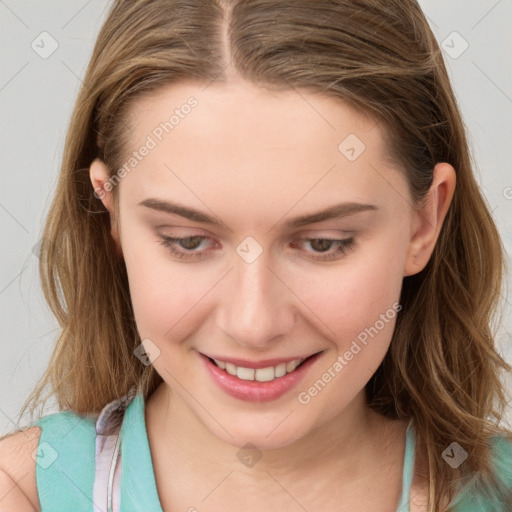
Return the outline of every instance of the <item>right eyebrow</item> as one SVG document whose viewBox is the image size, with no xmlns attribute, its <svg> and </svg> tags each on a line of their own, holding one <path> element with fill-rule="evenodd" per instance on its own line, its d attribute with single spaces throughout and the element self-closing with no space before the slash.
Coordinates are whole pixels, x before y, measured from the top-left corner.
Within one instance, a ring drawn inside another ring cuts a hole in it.
<svg viewBox="0 0 512 512">
<path fill-rule="evenodd" d="M 223 225 L 219 220 L 198 210 L 180 205 L 180 204 L 155 198 L 148 198 L 138 204 L 154 210 L 178 215 L 193 221 L 219 226 Z"/>
</svg>

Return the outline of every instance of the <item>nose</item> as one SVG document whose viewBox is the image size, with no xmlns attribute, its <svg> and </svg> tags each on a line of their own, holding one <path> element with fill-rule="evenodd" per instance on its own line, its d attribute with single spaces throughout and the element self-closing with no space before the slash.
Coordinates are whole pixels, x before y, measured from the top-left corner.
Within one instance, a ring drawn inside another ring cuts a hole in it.
<svg viewBox="0 0 512 512">
<path fill-rule="evenodd" d="M 239 344 L 249 348 L 265 350 L 279 338 L 291 331 L 295 320 L 295 309 L 292 294 L 274 268 L 270 268 L 264 251 L 253 263 L 248 263 L 236 255 L 234 262 L 234 267 L 221 287 L 221 297 L 218 303 L 217 312 L 217 326 L 230 338 Z"/>
</svg>

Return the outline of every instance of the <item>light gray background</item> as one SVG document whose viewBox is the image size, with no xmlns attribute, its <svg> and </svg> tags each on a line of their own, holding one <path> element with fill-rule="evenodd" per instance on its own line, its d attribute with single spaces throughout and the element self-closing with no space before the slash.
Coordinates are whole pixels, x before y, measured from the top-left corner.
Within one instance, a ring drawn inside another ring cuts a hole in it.
<svg viewBox="0 0 512 512">
<path fill-rule="evenodd" d="M 1 166 L 0 211 L 1 240 L 0 291 L 1 330 L 0 349 L 0 435 L 24 425 L 18 417 L 21 405 L 47 366 L 59 327 L 46 306 L 40 288 L 35 250 L 54 189 L 70 113 L 97 34 L 109 5 L 100 0 L 56 1 L 0 0 L 0 162 Z M 510 257 L 512 250 L 512 178 L 510 152 L 512 141 L 512 33 L 509 28 L 512 20 L 512 0 L 422 0 L 421 4 L 439 42 L 443 45 L 445 58 L 472 144 L 478 179 L 489 203 Z M 508 361 L 512 361 L 512 300 L 509 275 L 507 288 L 503 294 L 503 321 L 498 338 L 500 349 Z M 49 50 L 52 41 L 41 32 L 48 32 L 59 46 L 49 57 L 43 59 L 30 45 L 39 44 L 40 52 Z M 459 57 L 465 40 L 469 46 Z"/>
</svg>

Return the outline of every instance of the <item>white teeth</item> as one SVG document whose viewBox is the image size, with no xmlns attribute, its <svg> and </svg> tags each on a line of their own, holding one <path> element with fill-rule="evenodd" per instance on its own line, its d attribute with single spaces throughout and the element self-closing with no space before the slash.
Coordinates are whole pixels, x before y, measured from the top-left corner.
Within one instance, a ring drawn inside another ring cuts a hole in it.
<svg viewBox="0 0 512 512">
<path fill-rule="evenodd" d="M 237 368 L 234 364 L 230 363 L 225 363 L 226 367 L 225 369 L 228 374 L 235 376 L 237 375 Z"/>
<path fill-rule="evenodd" d="M 236 372 L 237 377 L 243 380 L 254 380 L 255 372 L 255 370 L 253 369 L 241 367 L 237 367 Z"/>
<path fill-rule="evenodd" d="M 274 367 L 269 367 L 265 368 L 257 369 L 255 373 L 255 380 L 262 382 L 272 381 L 274 379 L 275 375 Z"/>
<path fill-rule="evenodd" d="M 295 361 L 291 361 L 286 364 L 286 369 L 287 373 L 292 372 L 297 367 L 300 362 L 300 360 L 293 360 Z"/>
<path fill-rule="evenodd" d="M 275 372 L 275 377 L 280 377 L 284 376 L 287 372 L 286 371 L 286 363 L 282 363 L 278 365 L 277 365 L 274 370 Z"/>
<path fill-rule="evenodd" d="M 218 366 L 222 369 L 226 369 L 226 363 L 222 361 L 214 359 L 214 360 L 217 365 Z"/>
<path fill-rule="evenodd" d="M 215 364 L 220 368 L 225 370 L 229 374 L 237 377 L 242 380 L 246 380 L 264 382 L 269 382 L 277 378 L 281 377 L 295 370 L 305 359 L 297 359 L 286 363 L 282 363 L 273 367 L 260 368 L 256 369 L 251 368 L 239 367 L 231 363 L 215 359 L 214 360 Z"/>
</svg>

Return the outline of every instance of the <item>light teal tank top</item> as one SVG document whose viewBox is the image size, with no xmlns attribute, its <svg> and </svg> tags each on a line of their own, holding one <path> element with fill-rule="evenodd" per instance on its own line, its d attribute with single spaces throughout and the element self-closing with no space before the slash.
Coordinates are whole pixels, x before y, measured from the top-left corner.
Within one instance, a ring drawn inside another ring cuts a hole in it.
<svg viewBox="0 0 512 512">
<path fill-rule="evenodd" d="M 94 503 L 94 491 L 97 468 L 97 441 L 98 415 L 80 415 L 67 411 L 44 416 L 34 423 L 42 428 L 37 454 L 36 475 L 38 494 L 42 512 L 108 512 L 103 503 Z M 118 494 L 120 501 L 117 508 L 122 512 L 163 512 L 158 495 L 146 427 L 144 411 L 145 406 L 143 394 L 133 390 L 132 396 L 126 400 L 120 419 L 119 449 L 120 471 Z M 402 490 L 397 512 L 408 512 L 415 457 L 414 425 L 412 420 L 407 427 L 402 480 Z M 510 504 L 506 505 L 496 498 L 476 494 L 470 488 L 466 493 L 459 495 L 454 512 L 511 512 Z M 497 474 L 512 494 L 512 443 L 502 438 L 493 438 L 493 456 Z M 197 504 L 197 511 L 202 508 Z"/>
</svg>

